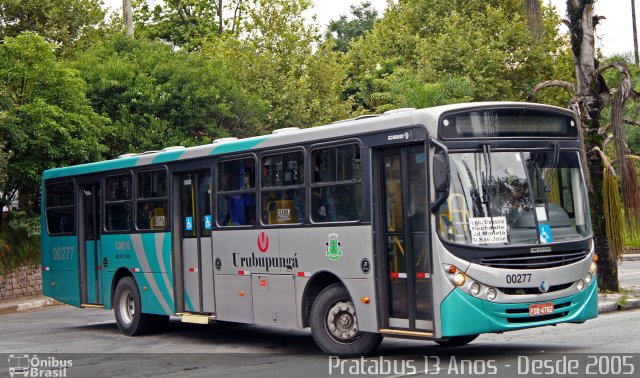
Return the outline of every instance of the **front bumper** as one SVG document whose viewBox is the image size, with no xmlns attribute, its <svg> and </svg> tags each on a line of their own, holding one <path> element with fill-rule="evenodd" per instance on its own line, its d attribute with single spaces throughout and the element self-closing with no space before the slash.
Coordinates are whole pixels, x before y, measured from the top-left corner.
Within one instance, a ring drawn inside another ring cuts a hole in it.
<svg viewBox="0 0 640 378">
<path fill-rule="evenodd" d="M 444 300 L 441 304 L 441 313 L 442 337 L 447 337 L 507 331 L 549 325 L 566 322 L 581 322 L 597 317 L 598 313 L 597 284 L 597 279 L 595 276 L 590 285 L 580 292 L 573 295 L 561 298 L 539 302 L 511 303 L 510 304 L 491 302 L 474 297 L 458 289 L 454 289 Z M 550 303 L 554 303 L 554 310 L 552 314 L 533 317 L 529 316 L 529 305 L 536 303 Z"/>
</svg>

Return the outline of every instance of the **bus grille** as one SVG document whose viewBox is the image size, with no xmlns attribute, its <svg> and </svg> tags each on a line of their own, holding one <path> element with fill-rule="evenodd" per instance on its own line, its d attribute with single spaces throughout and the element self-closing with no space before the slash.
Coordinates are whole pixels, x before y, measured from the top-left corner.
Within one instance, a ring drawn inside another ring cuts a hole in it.
<svg viewBox="0 0 640 378">
<path fill-rule="evenodd" d="M 583 259 L 590 253 L 587 249 L 580 251 L 554 252 L 525 255 L 511 255 L 498 257 L 482 258 L 478 263 L 481 265 L 497 268 L 510 269 L 544 269 L 568 265 L 579 261 Z"/>
<path fill-rule="evenodd" d="M 498 288 L 502 293 L 509 295 L 522 295 L 539 294 L 541 293 L 538 287 L 531 288 L 530 286 L 526 288 Z M 564 284 L 550 286 L 548 292 L 553 292 L 563 290 L 568 288 L 572 286 L 573 282 L 568 283 Z"/>
</svg>

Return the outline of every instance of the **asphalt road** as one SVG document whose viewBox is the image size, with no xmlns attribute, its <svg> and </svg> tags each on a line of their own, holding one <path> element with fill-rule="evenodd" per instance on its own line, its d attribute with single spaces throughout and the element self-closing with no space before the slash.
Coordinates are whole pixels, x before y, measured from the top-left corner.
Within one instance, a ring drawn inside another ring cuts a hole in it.
<svg viewBox="0 0 640 378">
<path fill-rule="evenodd" d="M 0 361 L 0 376 L 9 370 L 9 354 L 35 356 L 42 360 L 72 360 L 73 365 L 65 371 L 66 376 L 192 376 L 313 377 L 340 374 L 381 372 L 383 376 L 422 375 L 455 376 L 455 372 L 497 376 L 528 376 L 533 372 L 535 361 L 549 359 L 558 364 L 555 371 L 575 360 L 582 377 L 590 362 L 592 371 L 609 372 L 619 367 L 624 373 L 632 369 L 635 376 L 640 372 L 640 310 L 617 312 L 606 314 L 581 325 L 569 324 L 497 334 L 483 335 L 467 346 L 454 349 L 441 347 L 432 342 L 392 339 L 385 339 L 375 355 L 366 359 L 344 360 L 330 359 L 317 349 L 309 332 L 305 330 L 284 330 L 268 327 L 223 323 L 208 326 L 185 324 L 174 318 L 165 334 L 128 338 L 119 333 L 111 311 L 57 306 L 38 311 L 0 316 Z M 629 355 L 627 365 L 623 364 L 623 355 Z"/>
<path fill-rule="evenodd" d="M 636 257 L 634 255 L 634 260 L 626 260 L 622 262 L 618 265 L 618 269 L 620 286 L 625 288 L 640 289 L 640 256 Z"/>
</svg>

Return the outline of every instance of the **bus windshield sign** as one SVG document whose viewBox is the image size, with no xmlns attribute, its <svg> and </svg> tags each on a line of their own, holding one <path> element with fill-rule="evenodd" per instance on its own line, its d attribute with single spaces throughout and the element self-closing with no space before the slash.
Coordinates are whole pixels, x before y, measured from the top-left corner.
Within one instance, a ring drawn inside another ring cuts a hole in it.
<svg viewBox="0 0 640 378">
<path fill-rule="evenodd" d="M 559 113 L 529 109 L 484 109 L 445 114 L 441 119 L 439 125 L 440 136 L 444 139 L 473 138 L 524 137 L 556 137 L 577 138 L 578 132 L 575 121 L 571 116 Z"/>
</svg>

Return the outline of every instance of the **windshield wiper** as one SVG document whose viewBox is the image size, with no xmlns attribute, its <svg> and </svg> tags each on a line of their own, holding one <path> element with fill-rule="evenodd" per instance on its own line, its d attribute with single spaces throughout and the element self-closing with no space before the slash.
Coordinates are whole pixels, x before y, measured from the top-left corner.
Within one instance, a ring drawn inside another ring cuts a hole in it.
<svg viewBox="0 0 640 378">
<path fill-rule="evenodd" d="M 490 187 L 492 180 L 492 172 L 491 149 L 490 144 L 482 144 L 483 151 L 483 155 L 486 171 L 482 175 L 482 185 L 483 191 L 482 202 L 485 206 L 488 214 L 491 219 L 493 225 L 493 218 L 490 207 L 491 199 Z"/>
</svg>

